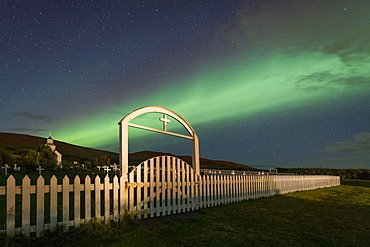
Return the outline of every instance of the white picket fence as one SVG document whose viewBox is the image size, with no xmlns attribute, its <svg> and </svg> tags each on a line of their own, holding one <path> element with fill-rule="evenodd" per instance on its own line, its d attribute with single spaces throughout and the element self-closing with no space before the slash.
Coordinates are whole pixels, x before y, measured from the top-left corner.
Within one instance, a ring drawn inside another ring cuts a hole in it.
<svg viewBox="0 0 370 247">
<path fill-rule="evenodd" d="M 160 159 L 154 158 L 130 173 L 128 180 L 115 176 L 111 180 L 107 175 L 102 182 L 97 175 L 92 182 L 88 175 L 82 184 L 77 175 L 72 184 L 68 176 L 64 177 L 61 184 L 57 184 L 57 179 L 54 175 L 46 185 L 43 177 L 39 176 L 36 185 L 31 185 L 29 177 L 25 176 L 22 181 L 22 185 L 17 185 L 13 176 L 9 177 L 5 186 L 0 187 L 0 200 L 5 206 L 0 219 L 0 233 L 6 233 L 7 235 L 22 234 L 29 236 L 32 232 L 41 237 L 46 230 L 54 230 L 61 226 L 65 232 L 71 227 L 77 227 L 81 224 L 89 222 L 93 218 L 97 218 L 103 221 L 119 221 L 128 216 L 140 218 L 154 217 L 191 211 L 201 208 L 266 197 L 302 190 L 307 190 L 340 185 L 340 176 L 330 176 L 266 175 L 261 176 L 255 175 L 204 175 L 198 176 L 192 173 L 191 167 L 184 162 L 173 157 L 167 158 L 170 163 L 160 164 Z"/>
</svg>

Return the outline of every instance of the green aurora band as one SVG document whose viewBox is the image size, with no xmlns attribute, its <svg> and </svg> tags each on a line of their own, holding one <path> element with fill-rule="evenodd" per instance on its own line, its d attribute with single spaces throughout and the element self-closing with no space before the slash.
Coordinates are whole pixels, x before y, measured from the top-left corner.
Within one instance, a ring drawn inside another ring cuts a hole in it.
<svg viewBox="0 0 370 247">
<path fill-rule="evenodd" d="M 260 56 L 260 58 L 251 60 L 249 56 L 236 58 L 233 64 L 220 62 L 217 67 L 209 65 L 194 72 L 193 76 L 173 82 L 164 83 L 156 90 L 143 90 L 142 95 L 136 95 L 130 99 L 124 99 L 120 102 L 111 102 L 97 108 L 93 114 L 74 113 L 79 115 L 57 127 L 58 131 L 52 133 L 57 139 L 78 145 L 98 148 L 109 144 L 118 142 L 118 121 L 127 114 L 140 107 L 154 105 L 165 107 L 178 113 L 190 123 L 196 130 L 200 126 L 204 128 L 221 128 L 226 122 L 230 126 L 241 119 L 256 121 L 253 117 L 262 113 L 277 113 L 282 114 L 291 110 L 303 108 L 308 105 L 312 107 L 317 107 L 330 109 L 336 102 L 349 97 L 365 97 L 370 90 L 367 83 L 355 82 L 361 78 L 369 81 L 368 69 L 370 66 L 370 62 L 349 66 L 336 55 L 319 52 L 300 52 L 294 55 L 275 52 L 270 52 L 269 55 Z M 148 132 L 144 131 L 139 132 L 135 131 L 130 136 L 130 140 L 146 138 Z M 159 121 L 154 127 L 158 127 Z"/>
</svg>

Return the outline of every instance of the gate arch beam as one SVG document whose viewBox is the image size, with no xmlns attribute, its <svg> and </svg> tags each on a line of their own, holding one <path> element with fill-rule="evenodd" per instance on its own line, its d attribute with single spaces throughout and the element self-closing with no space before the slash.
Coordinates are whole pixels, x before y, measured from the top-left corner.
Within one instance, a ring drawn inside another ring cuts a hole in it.
<svg viewBox="0 0 370 247">
<path fill-rule="evenodd" d="M 127 115 L 118 123 L 120 128 L 120 157 L 119 155 L 120 163 L 120 175 L 127 178 L 128 170 L 128 127 L 134 127 L 156 132 L 185 138 L 192 139 L 192 166 L 196 174 L 200 175 L 199 147 L 199 140 L 197 135 L 195 131 L 189 123 L 183 118 L 175 112 L 163 107 L 155 106 L 146 106 L 138 109 L 132 112 Z M 165 129 L 163 131 L 151 128 L 130 123 L 130 121 L 139 116 L 143 114 L 150 113 L 161 113 L 169 116 L 176 120 L 186 129 L 190 136 L 187 136 L 171 132 L 170 132 Z"/>
</svg>

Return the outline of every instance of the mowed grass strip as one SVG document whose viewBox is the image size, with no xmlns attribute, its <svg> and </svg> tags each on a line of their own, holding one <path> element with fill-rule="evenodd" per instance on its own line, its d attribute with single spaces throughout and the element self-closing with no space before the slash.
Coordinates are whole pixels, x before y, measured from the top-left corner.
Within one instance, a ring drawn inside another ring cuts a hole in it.
<svg viewBox="0 0 370 247">
<path fill-rule="evenodd" d="M 61 235 L 54 233 L 40 239 L 24 238 L 17 237 L 7 242 L 7 246 L 369 246 L 370 236 L 370 181 L 342 181 L 342 186 L 293 193 L 272 197 L 203 209 L 197 212 L 136 221 L 130 221 L 123 224 L 115 224 L 105 225 L 98 222 L 85 225 L 80 228 Z"/>
</svg>

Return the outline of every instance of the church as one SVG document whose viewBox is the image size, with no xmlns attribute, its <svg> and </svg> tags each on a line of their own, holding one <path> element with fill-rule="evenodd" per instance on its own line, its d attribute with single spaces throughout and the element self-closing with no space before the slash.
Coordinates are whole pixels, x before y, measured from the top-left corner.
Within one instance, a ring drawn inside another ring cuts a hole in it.
<svg viewBox="0 0 370 247">
<path fill-rule="evenodd" d="M 57 164 L 61 169 L 62 167 L 62 154 L 56 150 L 56 146 L 53 142 L 53 140 L 51 136 L 50 135 L 47 139 L 47 144 L 46 142 L 45 146 L 49 146 L 54 153 L 56 154 L 57 158 Z"/>
</svg>

